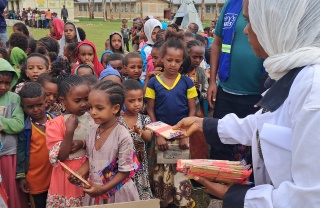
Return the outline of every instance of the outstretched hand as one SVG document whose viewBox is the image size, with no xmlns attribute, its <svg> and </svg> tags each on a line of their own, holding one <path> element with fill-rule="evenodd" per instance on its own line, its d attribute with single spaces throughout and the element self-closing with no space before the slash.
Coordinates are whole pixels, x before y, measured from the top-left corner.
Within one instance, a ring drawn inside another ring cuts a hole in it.
<svg viewBox="0 0 320 208">
<path fill-rule="evenodd" d="M 206 188 L 204 191 L 207 193 L 217 197 L 221 199 L 223 199 L 226 193 L 232 185 L 230 184 L 223 184 L 212 182 L 203 177 L 195 176 L 193 179 L 198 182 L 202 184 L 202 185 L 206 187 Z"/>
<path fill-rule="evenodd" d="M 198 132 L 202 132 L 203 130 L 203 120 L 202 118 L 194 117 L 188 117 L 183 119 L 174 126 L 171 128 L 174 130 L 178 130 L 182 131 L 183 135 L 181 136 L 182 138 L 191 136 L 194 133 Z"/>
</svg>

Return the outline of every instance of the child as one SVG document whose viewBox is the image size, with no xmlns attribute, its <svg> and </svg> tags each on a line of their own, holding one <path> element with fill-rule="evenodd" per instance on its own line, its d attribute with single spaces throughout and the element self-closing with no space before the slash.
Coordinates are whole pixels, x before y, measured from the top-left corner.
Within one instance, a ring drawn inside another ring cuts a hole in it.
<svg viewBox="0 0 320 208">
<path fill-rule="evenodd" d="M 11 49 L 15 47 L 19 47 L 21 50 L 26 51 L 28 47 L 28 39 L 24 34 L 18 33 L 12 33 L 10 36 L 9 40 L 8 41 L 8 45 L 9 43 L 8 47 L 9 48 L 8 50 L 10 55 L 10 53 Z"/>
<path fill-rule="evenodd" d="M 108 64 L 107 59 L 110 55 L 114 54 L 113 52 L 109 50 L 105 50 L 102 54 L 100 60 L 100 62 L 103 66 L 105 70 Z"/>
<path fill-rule="evenodd" d="M 49 153 L 46 147 L 46 140 L 45 136 L 46 122 L 52 119 L 54 116 L 46 112 L 45 96 L 45 92 L 40 84 L 31 82 L 23 86 L 19 93 L 21 100 L 21 106 L 28 117 L 25 119 L 24 130 L 19 134 L 17 153 L 17 162 L 16 179 L 19 179 L 19 185 L 21 190 L 25 193 L 30 194 L 34 207 L 45 207 L 46 205 L 47 193 L 50 183 L 52 167 L 49 161 Z"/>
<path fill-rule="evenodd" d="M 81 41 L 82 41 L 86 39 L 86 35 L 85 31 L 80 27 L 75 28 L 78 30 L 79 37 Z"/>
<path fill-rule="evenodd" d="M 190 41 L 193 40 L 197 39 L 196 38 L 194 34 L 190 32 L 186 32 L 184 37 L 184 41 L 185 45 Z"/>
<path fill-rule="evenodd" d="M 21 69 L 21 64 L 24 63 L 27 58 L 27 56 L 25 52 L 21 49 L 17 47 L 15 47 L 11 49 L 10 53 L 10 57 L 9 61 L 12 66 L 13 66 L 17 73 L 20 80 L 20 73 L 21 75 L 20 67 Z"/>
<path fill-rule="evenodd" d="M 107 67 L 107 68 L 101 72 L 100 77 L 100 81 L 103 81 L 110 80 L 120 84 L 122 83 L 122 78 L 119 72 L 113 68 L 109 63 Z"/>
<path fill-rule="evenodd" d="M 61 75 L 70 74 L 71 72 L 71 68 L 70 64 L 67 60 L 59 59 L 59 60 L 53 63 L 51 67 L 51 71 L 50 73 L 53 77 L 57 78 Z"/>
<path fill-rule="evenodd" d="M 44 73 L 47 73 L 49 68 L 49 62 L 47 58 L 43 55 L 38 53 L 34 53 L 30 55 L 29 55 L 26 61 L 25 67 L 22 67 L 21 70 L 21 78 L 26 82 L 19 83 L 16 87 L 15 92 L 18 93 L 21 89 L 23 85 L 27 82 L 35 82 L 37 81 L 39 76 Z"/>
<path fill-rule="evenodd" d="M 46 73 L 40 75 L 37 81 L 44 89 L 45 95 L 46 111 L 56 116 L 61 115 L 61 104 L 60 106 L 57 102 L 58 96 L 58 80 L 50 74 Z"/>
<path fill-rule="evenodd" d="M 82 206 L 83 193 L 82 189 L 69 183 L 67 179 L 68 174 L 64 172 L 58 161 L 59 160 L 64 163 L 74 171 L 80 168 L 86 159 L 85 142 L 88 129 L 93 124 L 93 120 L 87 112 L 88 108 L 88 104 L 87 101 L 89 93 L 89 88 L 82 78 L 76 75 L 71 75 L 60 78 L 58 92 L 60 102 L 66 110 L 65 115 L 61 115 L 47 123 L 46 128 L 46 133 L 47 147 L 49 151 L 49 157 L 50 161 L 53 166 L 51 181 L 48 193 L 47 203 L 47 207 L 52 207 L 56 206 L 61 207 L 77 207 Z"/>
<path fill-rule="evenodd" d="M 81 76 L 87 74 L 95 75 L 94 69 L 89 65 L 87 64 L 82 64 L 77 67 L 76 68 L 74 72 L 74 74 Z"/>
<path fill-rule="evenodd" d="M 79 43 L 69 43 L 71 44 L 66 44 L 64 47 L 64 51 L 63 56 L 60 57 L 63 59 L 67 59 L 72 69 L 73 68 L 77 66 L 75 65 L 79 64 L 77 62 L 77 60 L 75 56 L 75 52 L 77 48 L 78 44 Z"/>
<path fill-rule="evenodd" d="M 152 132 L 145 129 L 145 126 L 152 122 L 149 116 L 140 114 L 139 112 L 143 106 L 143 102 L 144 94 L 143 89 L 139 82 L 132 80 L 127 80 L 122 83 L 125 90 L 125 100 L 124 104 L 126 111 L 125 109 L 124 115 L 119 117 L 119 121 L 131 134 L 133 140 L 134 146 L 135 151 L 138 156 L 139 161 L 141 165 L 141 169 L 135 174 L 133 178 L 137 188 L 139 194 L 140 200 L 147 200 L 153 198 L 149 182 L 148 173 L 148 162 L 146 148 L 146 143 L 151 141 L 152 137 Z"/>
<path fill-rule="evenodd" d="M 2 58 L 6 60 L 7 61 L 9 61 L 9 56 L 7 50 L 4 48 L 0 47 L 0 58 Z"/>
<path fill-rule="evenodd" d="M 88 138 L 86 142 L 88 160 L 86 162 L 77 172 L 79 175 L 84 176 L 89 172 L 90 188 L 82 189 L 87 193 L 85 196 L 84 204 L 89 205 L 124 202 L 135 201 L 139 200 L 137 189 L 133 181 L 129 179 L 130 172 L 134 170 L 133 152 L 134 152 L 132 139 L 127 129 L 118 123 L 118 117 L 123 106 L 125 97 L 123 88 L 121 85 L 111 81 L 104 81 L 95 86 L 89 95 L 90 113 L 96 124 L 90 129 Z M 104 169 L 108 164 L 117 159 L 118 157 L 118 168 L 110 170 L 117 174 L 108 182 L 104 184 L 102 181 L 98 172 Z M 121 188 L 108 199 L 103 199 L 103 194 L 120 185 Z"/>
<path fill-rule="evenodd" d="M 99 84 L 99 79 L 94 75 L 90 74 L 86 74 L 81 76 L 84 80 L 84 81 L 89 87 L 91 92 L 92 87 L 93 88 L 98 82 Z"/>
<path fill-rule="evenodd" d="M 81 42 L 80 36 L 76 27 L 73 23 L 69 22 L 67 22 L 64 26 L 64 28 L 62 37 L 59 42 L 60 48 L 59 56 L 60 54 L 61 56 L 64 52 L 64 47 L 66 44 L 73 43 L 77 43 Z"/>
<path fill-rule="evenodd" d="M 59 53 L 59 49 L 60 47 L 58 41 L 51 37 L 42 37 L 44 38 L 40 38 L 37 42 L 37 45 L 36 52 L 41 53 L 48 57 L 50 63 L 49 64 L 51 67 L 51 63 L 55 62 L 57 59 Z"/>
<path fill-rule="evenodd" d="M 75 53 L 75 55 L 78 61 L 79 65 L 82 64 L 87 64 L 94 68 L 94 71 L 98 78 L 100 75 L 100 74 L 104 69 L 102 65 L 99 61 L 97 57 L 96 49 L 94 44 L 91 42 L 87 40 L 85 40 L 80 43 L 79 43 Z M 73 68 L 71 73 L 74 74 L 74 72 L 76 68 Z"/>
<path fill-rule="evenodd" d="M 154 19 L 150 19 L 145 23 L 144 27 L 144 31 L 148 41 L 147 40 L 147 45 L 146 45 L 142 48 L 140 53 L 143 61 L 143 67 L 142 80 L 144 81 L 145 79 L 147 62 L 146 59 L 151 53 L 152 48 L 154 44 L 156 41 L 156 37 L 157 33 L 162 27 L 161 23 L 158 20 Z"/>
<path fill-rule="evenodd" d="M 124 65 L 124 57 L 122 55 L 118 54 L 112 54 L 107 57 L 107 59 L 106 64 L 108 65 L 109 63 L 112 67 L 112 68 L 116 69 L 121 75 L 123 77 L 125 73 L 123 69 Z"/>
<path fill-rule="evenodd" d="M 197 92 L 191 79 L 185 76 L 180 76 L 179 71 L 180 67 L 186 55 L 185 49 L 182 41 L 183 37 L 183 33 L 177 33 L 169 30 L 166 36 L 166 41 L 162 48 L 161 55 L 164 68 L 164 72 L 150 79 L 146 90 L 147 106 L 147 110 L 152 122 L 161 121 L 170 125 L 174 125 L 181 119 L 190 116 L 195 116 L 196 111 L 195 98 L 197 96 Z M 178 206 L 187 206 L 190 202 L 190 192 L 187 191 L 183 196 L 179 194 L 189 189 L 190 184 L 182 173 L 175 173 L 175 165 L 171 164 L 158 164 L 154 171 L 154 180 L 155 190 L 154 194 L 156 198 L 160 198 L 161 202 L 161 206 L 165 207 L 174 202 Z M 169 148 L 167 142 L 162 136 L 157 136 L 156 141 L 159 151 L 165 151 Z M 188 144 L 186 139 L 178 141 L 181 149 L 188 149 Z M 165 187 L 165 190 L 161 190 Z"/>
<path fill-rule="evenodd" d="M 105 42 L 105 50 L 110 50 L 110 39 L 107 39 Z"/>
<path fill-rule="evenodd" d="M 140 52 L 143 47 L 147 44 L 147 40 L 148 41 L 146 36 L 144 32 L 144 28 L 142 27 L 139 33 L 139 47 L 138 51 Z"/>
<path fill-rule="evenodd" d="M 20 99 L 18 95 L 9 91 L 14 87 L 18 80 L 18 75 L 12 67 L 9 62 L 1 58 L 0 59 L 0 88 L 1 86 L 0 96 L 1 114 L 0 112 L 1 129 L 1 139 L 2 149 L 0 152 L 0 174 L 2 178 L 2 186 L 6 192 L 9 198 L 8 201 L 8 207 L 13 207 L 17 208 L 24 207 L 26 200 L 21 199 L 24 196 L 19 193 L 19 189 L 15 179 L 16 167 L 16 162 L 17 144 L 18 134 L 23 130 L 24 124 L 24 116 L 23 111 L 20 105 Z"/>
<path fill-rule="evenodd" d="M 18 22 L 14 24 L 12 28 L 14 33 L 19 33 L 23 34 L 29 38 L 29 32 L 27 26 L 21 22 Z"/>
<path fill-rule="evenodd" d="M 60 40 L 62 38 L 64 31 L 64 23 L 61 19 L 57 18 L 53 18 L 55 19 L 50 20 L 49 25 L 50 33 L 50 37 L 55 38 L 53 39 Z"/>
<path fill-rule="evenodd" d="M 124 55 L 125 53 L 124 47 L 123 38 L 121 34 L 122 33 L 116 32 L 112 33 L 109 37 L 110 43 L 110 50 L 114 53 L 116 53 Z"/>
<path fill-rule="evenodd" d="M 127 74 L 126 80 L 127 79 L 132 79 L 136 80 L 140 83 L 142 87 L 144 86 L 144 82 L 140 79 L 142 71 L 143 64 L 141 56 L 137 53 L 136 52 L 132 52 L 128 54 L 127 54 L 124 60 L 124 70 Z"/>
<path fill-rule="evenodd" d="M 129 48 L 130 32 L 130 28 L 127 27 L 127 21 L 126 19 L 122 19 L 122 23 L 121 32 L 123 38 L 124 46 L 125 48 L 126 46 L 126 49 L 129 53 Z"/>
</svg>

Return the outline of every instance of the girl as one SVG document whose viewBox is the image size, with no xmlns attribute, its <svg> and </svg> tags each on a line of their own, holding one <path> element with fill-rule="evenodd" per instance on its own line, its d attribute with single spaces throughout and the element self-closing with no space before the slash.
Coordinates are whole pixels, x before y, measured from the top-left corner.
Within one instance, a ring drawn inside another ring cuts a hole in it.
<svg viewBox="0 0 320 208">
<path fill-rule="evenodd" d="M 76 75 L 71 75 L 60 78 L 58 92 L 60 102 L 66 110 L 65 115 L 61 115 L 47 123 L 46 130 L 47 147 L 49 150 L 49 158 L 53 168 L 50 186 L 48 193 L 47 203 L 47 207 L 52 207 L 56 206 L 61 207 L 77 207 L 82 206 L 83 193 L 82 189 L 69 183 L 67 179 L 68 174 L 64 172 L 58 161 L 59 160 L 63 162 L 74 171 L 80 168 L 86 159 L 85 142 L 88 128 L 93 125 L 93 120 L 87 112 L 88 108 L 88 104 L 87 101 L 89 93 L 89 88 L 82 78 Z"/>
<path fill-rule="evenodd" d="M 71 67 L 72 68 L 76 67 L 77 63 L 78 64 L 77 60 L 75 56 L 75 52 L 77 48 L 78 44 L 79 43 L 69 43 L 71 44 L 66 44 L 64 47 L 63 57 L 62 55 L 61 58 L 64 59 L 68 60 L 68 61 Z"/>
<path fill-rule="evenodd" d="M 47 58 L 43 55 L 39 53 L 33 53 L 27 57 L 26 63 L 21 68 L 21 77 L 24 82 L 19 83 L 16 87 L 15 92 L 18 93 L 26 82 L 36 82 L 41 74 L 48 72 L 49 66 L 49 62 Z"/>
<path fill-rule="evenodd" d="M 28 37 L 29 39 L 29 31 L 26 25 L 21 22 L 17 22 L 19 23 L 15 23 L 12 28 L 14 33 L 21 33 Z"/>
<path fill-rule="evenodd" d="M 64 30 L 64 23 L 61 19 L 57 18 L 53 18 L 55 19 L 50 20 L 49 25 L 50 33 L 50 37 L 55 38 L 53 39 L 60 40 L 62 38 Z"/>
<path fill-rule="evenodd" d="M 80 36 L 76 27 L 73 23 L 69 22 L 68 22 L 64 25 L 64 29 L 62 37 L 59 42 L 60 48 L 59 56 L 60 54 L 61 56 L 64 52 L 64 46 L 67 44 L 73 43 L 77 43 L 81 42 Z"/>
<path fill-rule="evenodd" d="M 68 61 L 66 60 L 61 59 L 57 61 L 52 64 L 51 70 L 50 74 L 54 77 L 57 78 L 61 75 L 70 74 L 71 72 L 71 67 Z"/>
<path fill-rule="evenodd" d="M 78 45 L 75 55 L 78 61 L 79 65 L 82 64 L 87 64 L 94 68 L 94 71 L 98 78 L 100 75 L 100 74 L 104 69 L 102 65 L 99 61 L 97 57 L 96 49 L 94 44 L 91 42 L 87 40 L 85 40 L 78 44 Z M 76 68 L 73 68 L 71 73 L 74 74 Z"/>
<path fill-rule="evenodd" d="M 103 66 L 105 70 L 108 64 L 107 59 L 109 55 L 114 54 L 113 52 L 109 50 L 105 50 L 102 54 L 100 60 L 100 62 Z"/>
<path fill-rule="evenodd" d="M 16 71 L 18 75 L 19 80 L 21 76 L 21 70 L 20 72 L 21 64 L 24 63 L 27 58 L 27 56 L 25 52 L 18 47 L 14 47 L 10 52 L 10 57 L 9 61 L 10 63 Z"/>
<path fill-rule="evenodd" d="M 83 191 L 87 193 L 84 201 L 86 205 L 101 204 L 134 201 L 139 200 L 139 196 L 135 184 L 130 178 L 130 172 L 134 170 L 133 152 L 134 152 L 132 139 L 127 129 L 118 123 L 118 117 L 123 105 L 125 97 L 123 88 L 120 84 L 110 81 L 104 81 L 94 87 L 89 96 L 90 110 L 90 114 L 97 125 L 93 126 L 89 132 L 89 136 L 86 143 L 88 159 L 84 165 L 77 171 L 80 176 L 85 176 L 89 171 L 90 187 Z M 115 174 L 113 178 L 108 183 L 103 183 L 98 172 L 104 171 L 105 166 L 118 159 L 118 168 L 116 169 L 112 168 L 108 170 Z M 106 193 L 115 188 L 119 187 L 120 184 L 120 188 L 113 195 L 108 198 L 104 197 Z"/>
<path fill-rule="evenodd" d="M 110 50 L 114 53 L 125 54 L 123 38 L 122 39 L 122 34 L 118 32 L 116 32 L 112 33 L 109 37 L 110 43 Z"/>
<path fill-rule="evenodd" d="M 51 63 L 55 62 L 57 59 L 59 52 L 60 47 L 58 41 L 53 38 L 49 37 L 43 37 L 37 41 L 36 52 L 40 53 L 48 57 L 49 61 L 49 67 L 50 65 L 51 67 Z M 50 71 L 50 67 L 49 68 Z"/>
<path fill-rule="evenodd" d="M 162 27 L 161 23 L 158 20 L 154 19 L 150 19 L 145 23 L 144 27 L 144 31 L 147 38 L 147 45 L 146 45 L 142 48 L 140 53 L 143 60 L 143 67 L 142 78 L 143 82 L 145 80 L 147 63 L 146 59 L 151 53 L 152 48 L 154 44 L 156 41 L 156 37 L 157 33 Z"/>
<path fill-rule="evenodd" d="M 182 67 L 182 74 L 189 77 L 194 83 L 197 90 L 198 96 L 196 99 L 196 115 L 199 117 L 204 117 L 204 103 L 206 102 L 207 94 L 208 82 L 208 78 L 204 69 L 200 65 L 204 58 L 205 48 L 202 43 L 198 40 L 192 40 L 187 43 L 187 48 L 188 56 L 185 60 Z M 207 151 L 202 151 L 207 148 L 206 142 L 203 133 L 195 133 L 190 138 L 190 154 L 192 159 L 208 159 Z M 194 139 L 193 138 L 197 138 L 198 140 Z"/>
<path fill-rule="evenodd" d="M 124 115 L 119 117 L 119 121 L 131 134 L 133 140 L 134 146 L 135 151 L 138 156 L 139 161 L 142 167 L 134 177 L 134 181 L 137 187 L 138 192 L 141 200 L 147 200 L 152 198 L 152 194 L 149 182 L 148 173 L 148 164 L 146 148 L 146 143 L 151 141 L 152 137 L 152 132 L 145 129 L 145 126 L 152 122 L 149 116 L 140 114 L 139 112 L 143 105 L 143 97 L 144 93 L 141 84 L 135 80 L 130 79 L 123 82 L 122 84 L 125 89 L 125 100 L 124 104 L 126 111 L 125 109 Z"/>
<path fill-rule="evenodd" d="M 89 65 L 87 64 L 82 64 L 80 65 L 75 69 L 74 74 L 81 76 L 87 74 L 95 75 L 94 69 Z"/>
<path fill-rule="evenodd" d="M 179 75 L 179 71 L 180 67 L 186 55 L 185 49 L 182 41 L 183 37 L 183 33 L 177 33 L 169 30 L 166 36 L 166 41 L 162 48 L 161 55 L 164 68 L 164 72 L 150 79 L 146 90 L 147 106 L 147 110 L 152 122 L 161 121 L 171 125 L 175 124 L 182 118 L 189 116 L 195 116 L 196 110 L 195 97 L 197 97 L 197 92 L 192 81 L 188 77 Z M 158 164 L 154 171 L 154 182 L 155 190 L 154 195 L 161 200 L 161 206 L 165 207 L 174 202 L 177 206 L 185 206 L 190 205 L 191 201 L 189 188 L 190 184 L 183 174 L 175 172 L 175 165 L 171 164 Z M 157 136 L 156 140 L 159 151 L 165 151 L 169 148 L 167 142 L 162 136 Z M 188 149 L 188 144 L 186 139 L 178 141 L 181 149 Z"/>
</svg>

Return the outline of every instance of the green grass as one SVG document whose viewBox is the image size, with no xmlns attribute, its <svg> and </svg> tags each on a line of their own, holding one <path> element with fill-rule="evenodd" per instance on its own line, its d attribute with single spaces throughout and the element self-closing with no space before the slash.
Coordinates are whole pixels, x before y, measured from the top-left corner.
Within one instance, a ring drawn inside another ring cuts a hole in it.
<svg viewBox="0 0 320 208">
<path fill-rule="evenodd" d="M 93 19 L 94 20 L 90 20 L 87 18 L 78 18 L 79 22 L 76 22 L 75 25 L 84 29 L 86 33 L 86 38 L 91 41 L 96 45 L 98 56 L 100 59 L 100 56 L 104 50 L 104 44 L 106 40 L 112 32 L 116 31 L 120 32 L 121 22 L 120 20 L 116 20 L 113 22 L 103 22 L 103 19 L 99 18 Z M 49 34 L 49 29 L 43 29 L 29 28 L 30 31 L 33 35 L 36 40 L 41 38 Z M 12 32 L 12 28 L 8 26 L 8 36 L 10 36 Z M 204 26 L 203 24 L 204 27 L 210 25 L 210 21 L 205 21 Z M 127 26 L 131 27 L 132 23 L 130 21 Z M 131 49 L 131 43 L 130 45 L 130 51 Z"/>
</svg>

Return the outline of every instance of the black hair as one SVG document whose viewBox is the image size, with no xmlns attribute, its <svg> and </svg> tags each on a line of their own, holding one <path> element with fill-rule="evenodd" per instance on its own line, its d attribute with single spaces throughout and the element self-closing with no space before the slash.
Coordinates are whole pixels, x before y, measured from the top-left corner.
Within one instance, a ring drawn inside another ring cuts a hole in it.
<svg viewBox="0 0 320 208">
<path fill-rule="evenodd" d="M 36 48 L 37 40 L 32 39 L 34 38 L 29 38 L 28 44 L 28 48 L 30 48 L 30 54 L 35 52 Z"/>
<path fill-rule="evenodd" d="M 195 35 L 193 33 L 189 32 L 185 32 L 185 37 L 186 37 L 194 38 L 195 40 Z"/>
<path fill-rule="evenodd" d="M 176 32 L 173 30 L 167 30 L 166 33 L 165 38 L 166 42 L 164 43 L 162 47 L 161 56 L 164 57 L 167 52 L 168 47 L 169 48 L 173 48 L 180 49 L 183 51 L 183 60 L 187 55 L 184 44 L 183 43 L 184 33 L 182 32 Z"/>
<path fill-rule="evenodd" d="M 139 53 L 133 52 L 131 52 L 127 54 L 124 59 L 124 66 L 128 66 L 129 62 L 129 60 L 134 58 L 138 58 L 142 60 L 142 58 Z"/>
<path fill-rule="evenodd" d="M 119 116 L 124 103 L 125 97 L 124 89 L 122 85 L 112 81 L 108 80 L 101 82 L 94 87 L 93 90 L 100 90 L 105 92 L 108 96 L 110 102 L 112 106 L 119 104 L 120 106 L 119 110 L 116 115 L 117 116 Z"/>
<path fill-rule="evenodd" d="M 189 54 L 190 52 L 192 47 L 197 46 L 204 47 L 205 50 L 204 44 L 198 40 L 192 40 L 188 42 L 186 46 L 186 49 Z"/>
<path fill-rule="evenodd" d="M 210 31 L 210 27 L 205 27 L 204 30 L 205 31 L 209 32 Z"/>
<path fill-rule="evenodd" d="M 97 76 L 89 74 L 86 74 L 81 76 L 84 80 L 86 84 L 91 85 L 89 86 L 95 85 L 99 82 L 99 78 L 98 80 Z"/>
<path fill-rule="evenodd" d="M 122 87 L 123 85 L 125 91 L 128 92 L 126 91 L 137 90 L 143 90 L 143 88 L 140 83 L 136 80 L 132 79 L 127 79 L 129 80 L 126 80 L 122 83 Z"/>
<path fill-rule="evenodd" d="M 179 30 L 179 26 L 176 24 L 174 23 L 167 26 L 170 27 L 174 29 L 178 32 Z"/>
<path fill-rule="evenodd" d="M 211 52 L 211 48 L 210 47 L 206 49 L 205 52 L 205 57 L 206 63 L 210 64 L 211 57 L 210 56 Z"/>
<path fill-rule="evenodd" d="M 197 40 L 203 43 L 204 46 L 205 44 L 205 38 L 202 36 L 198 34 L 195 35 L 196 40 Z"/>
<path fill-rule="evenodd" d="M 35 82 L 28 82 L 23 86 L 19 92 L 19 95 L 21 99 L 21 103 L 23 102 L 23 98 L 36 98 L 44 95 L 45 94 L 44 89 L 39 83 Z"/>
<path fill-rule="evenodd" d="M 156 36 L 156 40 L 159 41 L 164 41 L 164 35 L 166 30 L 165 29 L 161 29 L 157 32 Z"/>
<path fill-rule="evenodd" d="M 189 23 L 191 24 L 195 27 L 193 31 L 195 33 L 197 33 L 199 29 L 199 26 L 195 23 Z"/>
<path fill-rule="evenodd" d="M 127 19 L 122 19 L 122 22 L 125 21 L 127 22 Z"/>
<path fill-rule="evenodd" d="M 20 71 L 21 69 L 21 76 L 23 80 L 29 80 L 29 79 L 26 75 L 27 66 L 27 62 L 29 58 L 36 57 L 42 58 L 45 62 L 46 69 L 48 70 L 49 68 L 49 61 L 45 55 L 38 53 L 33 53 L 29 55 L 26 60 L 24 64 L 22 64 Z"/>
<path fill-rule="evenodd" d="M 9 77 L 13 78 L 14 76 L 14 72 L 10 71 L 0 71 L 0 75 Z"/>
<path fill-rule="evenodd" d="M 12 33 L 10 37 L 8 42 L 10 47 L 12 48 L 17 47 L 18 47 L 24 51 L 26 51 L 28 47 L 28 40 L 27 36 L 23 35 L 25 34 L 16 33 Z"/>
<path fill-rule="evenodd" d="M 49 82 L 57 84 L 58 82 L 57 78 L 52 76 L 52 75 L 48 73 L 44 73 L 42 74 L 38 77 L 38 78 L 37 82 L 43 86 L 45 82 Z"/>
<path fill-rule="evenodd" d="M 159 41 L 158 41 L 153 45 L 153 49 L 154 48 L 158 49 L 162 47 L 162 45 L 166 42 L 162 40 Z"/>
<path fill-rule="evenodd" d="M 95 72 L 93 67 L 87 64 L 80 64 L 76 69 L 77 72 L 80 68 L 87 68 L 91 69 L 92 75 L 95 75 Z"/>
<path fill-rule="evenodd" d="M 77 75 L 70 74 L 68 75 L 64 75 L 59 77 L 58 80 L 58 93 L 59 97 L 66 97 L 69 91 L 72 87 L 75 87 L 81 85 L 86 85 L 86 84 L 83 78 Z"/>
<path fill-rule="evenodd" d="M 6 49 L 1 47 L 0 48 L 0 54 L 1 54 L 3 59 L 7 60 L 9 63 L 9 55 Z"/>
<path fill-rule="evenodd" d="M 51 67 L 51 71 L 50 73 L 53 77 L 57 77 L 61 75 L 68 74 L 72 73 L 71 72 L 71 68 L 70 64 L 67 60 L 59 59 L 59 60 L 53 63 L 52 63 Z"/>
<path fill-rule="evenodd" d="M 82 41 L 86 39 L 86 33 L 85 32 L 81 27 L 77 27 L 78 32 L 80 40 Z"/>
<path fill-rule="evenodd" d="M 124 62 L 124 57 L 120 54 L 114 53 L 116 54 L 111 54 L 107 57 L 106 61 L 107 65 L 110 61 L 114 61 L 119 60 L 123 62 Z"/>
<path fill-rule="evenodd" d="M 29 33 L 28 29 L 25 24 L 21 22 L 18 22 L 14 24 L 13 27 L 15 27 L 18 31 L 23 32 L 23 34 L 27 36 L 28 37 L 29 37 Z"/>
<path fill-rule="evenodd" d="M 47 52 L 47 54 L 50 58 L 51 62 L 54 62 L 56 59 L 59 53 L 60 47 L 58 41 L 53 38 L 49 37 L 44 37 L 40 39 L 39 38 L 38 42 L 39 47 L 36 48 L 36 52 L 39 52 L 39 48 L 40 47 L 44 47 Z"/>
</svg>

